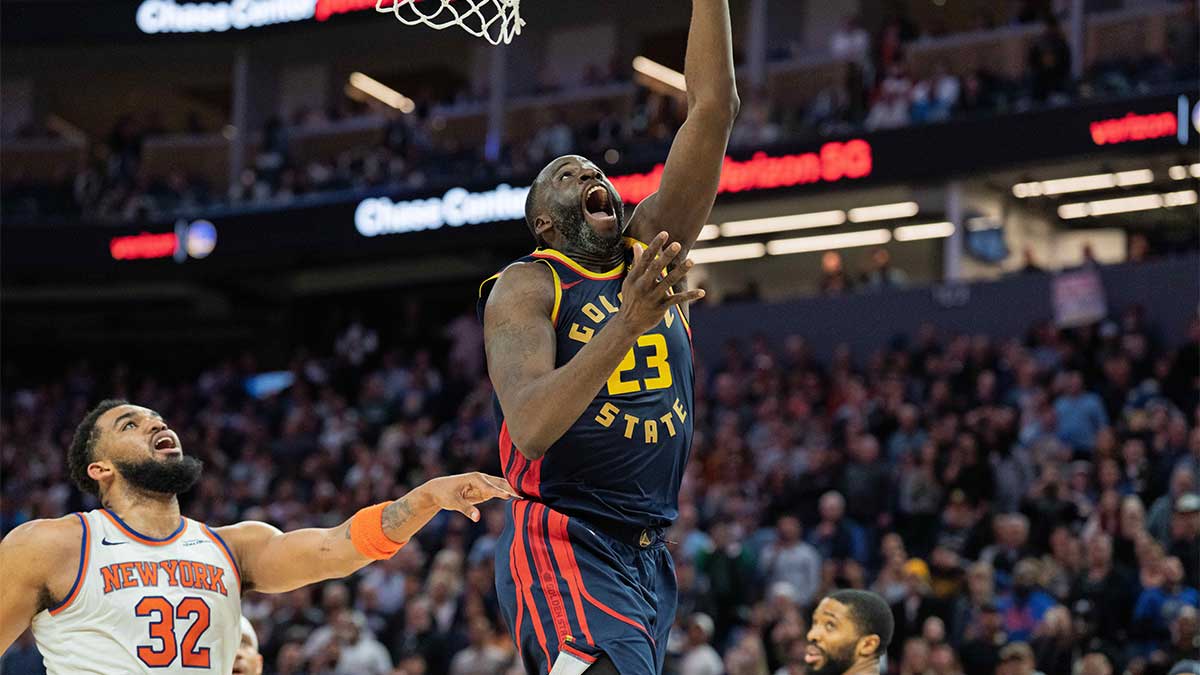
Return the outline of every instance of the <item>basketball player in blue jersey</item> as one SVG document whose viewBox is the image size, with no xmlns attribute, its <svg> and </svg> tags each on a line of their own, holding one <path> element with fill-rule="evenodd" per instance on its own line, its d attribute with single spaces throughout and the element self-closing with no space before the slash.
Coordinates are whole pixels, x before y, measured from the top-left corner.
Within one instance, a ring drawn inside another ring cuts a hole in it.
<svg viewBox="0 0 1200 675">
<path fill-rule="evenodd" d="M 241 596 L 248 590 L 278 594 L 318 581 L 347 576 L 373 561 L 389 557 L 442 509 L 456 510 L 477 521 L 479 502 L 516 496 L 503 479 L 476 473 L 432 479 L 396 500 L 366 507 L 338 527 L 301 529 L 285 533 L 266 523 L 250 521 L 214 528 L 181 516 L 177 495 L 189 489 L 201 476 L 201 462 L 184 454 L 178 437 L 155 411 L 113 399 L 95 407 L 79 425 L 68 454 L 69 473 L 80 488 L 97 496 L 104 508 L 54 519 L 32 520 L 14 529 L 0 544 L 0 654 L 30 626 L 49 674 L 203 673 L 225 675 L 254 665 L 237 655 L 242 641 Z"/>
<path fill-rule="evenodd" d="M 497 587 L 503 610 L 528 673 L 559 675 L 661 672 L 677 600 L 674 568 L 662 534 L 677 516 L 678 493 L 693 436 L 693 369 L 687 303 L 703 297 L 703 291 L 678 288 L 692 263 L 685 258 L 710 213 L 731 128 L 739 105 L 735 85 L 727 0 L 694 0 L 685 63 L 689 114 L 671 146 L 659 189 L 626 218 L 619 195 L 596 165 L 581 156 L 558 157 L 540 172 L 526 200 L 526 220 L 539 248 L 482 284 L 480 301 L 489 371 L 495 390 L 501 460 L 506 479 L 522 498 L 511 503 L 496 554 Z"/>
</svg>

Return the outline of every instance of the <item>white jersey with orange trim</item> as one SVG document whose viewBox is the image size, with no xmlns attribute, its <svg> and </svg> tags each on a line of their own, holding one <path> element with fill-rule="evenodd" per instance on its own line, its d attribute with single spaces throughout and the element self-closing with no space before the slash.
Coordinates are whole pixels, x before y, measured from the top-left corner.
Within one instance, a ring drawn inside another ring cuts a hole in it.
<svg viewBox="0 0 1200 675">
<path fill-rule="evenodd" d="M 183 517 L 176 533 L 159 540 L 139 534 L 106 509 L 75 514 L 83 526 L 77 577 L 66 597 L 56 606 L 39 612 L 32 621 L 33 634 L 49 675 L 139 673 L 230 673 L 240 638 L 240 574 L 224 541 L 206 525 Z"/>
</svg>

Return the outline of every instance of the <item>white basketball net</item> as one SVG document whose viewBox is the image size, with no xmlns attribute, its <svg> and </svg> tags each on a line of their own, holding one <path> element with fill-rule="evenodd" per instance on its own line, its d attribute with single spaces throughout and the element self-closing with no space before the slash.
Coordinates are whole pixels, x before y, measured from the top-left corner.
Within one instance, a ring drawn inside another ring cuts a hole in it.
<svg viewBox="0 0 1200 675">
<path fill-rule="evenodd" d="M 519 14 L 519 0 L 377 0 L 376 8 L 378 12 L 393 13 L 399 21 L 407 25 L 425 25 L 439 30 L 456 25 L 475 36 L 483 38 L 494 45 L 511 43 L 512 38 L 519 34 L 524 23 Z"/>
</svg>

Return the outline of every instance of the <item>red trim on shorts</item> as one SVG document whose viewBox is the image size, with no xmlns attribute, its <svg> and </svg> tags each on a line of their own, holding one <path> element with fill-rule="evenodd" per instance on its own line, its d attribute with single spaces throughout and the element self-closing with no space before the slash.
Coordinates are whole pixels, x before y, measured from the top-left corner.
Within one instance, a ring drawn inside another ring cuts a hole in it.
<svg viewBox="0 0 1200 675">
<path fill-rule="evenodd" d="M 576 658 L 589 664 L 593 663 L 597 660 L 596 656 L 589 655 L 572 647 L 567 642 L 563 642 L 560 646 L 560 650 L 567 653 Z"/>
<path fill-rule="evenodd" d="M 529 466 L 521 480 L 521 492 L 534 498 L 541 499 L 540 486 L 540 476 L 542 463 L 544 458 L 540 458 L 529 462 Z"/>
<path fill-rule="evenodd" d="M 544 631 L 532 594 L 532 584 L 534 580 L 527 556 L 523 539 L 526 512 L 531 502 L 522 500 L 515 504 L 514 544 L 517 551 L 517 567 L 520 581 L 519 585 L 531 614 L 532 621 L 536 637 L 545 655 L 548 674 L 551 661 Z"/>
<path fill-rule="evenodd" d="M 530 548 L 546 604 L 549 609 L 556 634 L 553 637 L 556 644 L 573 633 L 567 613 L 565 603 L 559 588 L 560 576 L 556 574 L 546 543 L 547 539 L 544 520 L 547 512 L 546 505 L 535 503 L 530 505 Z"/>
<path fill-rule="evenodd" d="M 584 598 L 594 606 L 612 617 L 641 631 L 651 640 L 652 644 L 656 644 L 654 639 L 642 624 L 614 610 L 598 600 L 588 592 L 580 576 L 580 589 Z M 565 542 L 570 565 L 578 569 L 577 559 L 574 554 L 573 546 L 569 540 Z"/>
<path fill-rule="evenodd" d="M 514 631 L 514 640 L 518 653 L 521 653 L 520 637 L 524 611 L 523 596 L 520 579 L 516 566 L 517 546 L 517 539 L 515 527 L 516 519 L 515 510 L 518 502 L 514 501 L 511 506 L 514 518 L 514 534 L 512 542 L 510 543 L 509 560 L 510 573 L 517 589 L 516 594 L 517 610 Z"/>
<path fill-rule="evenodd" d="M 588 625 L 585 611 L 580 591 L 582 585 L 581 572 L 573 558 L 569 558 L 565 546 L 569 541 L 569 535 L 567 529 L 567 516 L 551 510 L 549 517 L 549 538 L 554 555 L 563 576 L 566 580 L 575 610 L 576 616 L 584 637 L 589 644 L 595 644 Z"/>
<path fill-rule="evenodd" d="M 90 532 L 86 519 L 81 513 L 76 513 L 82 526 L 81 549 L 80 548 L 79 568 L 73 584 L 66 598 L 55 607 L 47 611 L 52 616 L 56 616 L 71 605 L 82 587 L 85 578 L 90 557 Z"/>
</svg>

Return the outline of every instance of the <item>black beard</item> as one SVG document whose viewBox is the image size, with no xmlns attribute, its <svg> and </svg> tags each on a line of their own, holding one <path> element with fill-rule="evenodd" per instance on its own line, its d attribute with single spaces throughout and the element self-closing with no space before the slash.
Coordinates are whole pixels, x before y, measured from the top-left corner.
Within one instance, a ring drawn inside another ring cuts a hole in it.
<svg viewBox="0 0 1200 675">
<path fill-rule="evenodd" d="M 164 461 L 149 459 L 139 462 L 117 461 L 115 464 L 120 473 L 129 484 L 138 489 L 150 492 L 175 495 L 183 493 L 191 489 L 198 480 L 202 472 L 204 463 L 192 456 L 185 456 L 178 460 L 168 460 Z"/>
<path fill-rule="evenodd" d="M 853 647 L 852 645 L 839 654 L 835 654 L 821 650 L 825 656 L 824 664 L 818 669 L 812 671 L 812 675 L 843 675 L 850 670 L 853 665 Z"/>
<path fill-rule="evenodd" d="M 616 257 L 620 250 L 622 239 L 622 214 L 619 206 L 615 209 L 618 225 L 617 231 L 611 237 L 598 234 L 586 221 L 579 206 L 555 206 L 553 210 L 558 229 L 572 250 L 600 259 Z"/>
</svg>

